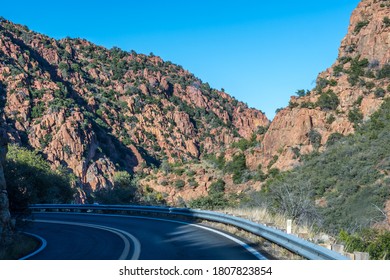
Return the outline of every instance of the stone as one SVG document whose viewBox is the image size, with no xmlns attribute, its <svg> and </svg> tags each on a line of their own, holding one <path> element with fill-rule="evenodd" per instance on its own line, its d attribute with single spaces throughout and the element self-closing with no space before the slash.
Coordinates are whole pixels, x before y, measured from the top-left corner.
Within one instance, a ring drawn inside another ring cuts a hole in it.
<svg viewBox="0 0 390 280">
<path fill-rule="evenodd" d="M 4 129 L 0 127 L 0 246 L 6 245 L 11 242 L 12 232 L 11 216 L 9 210 L 9 204 L 7 192 L 6 183 L 4 176 L 4 172 L 3 167 L 5 160 L 7 149 L 7 137 Z"/>
</svg>

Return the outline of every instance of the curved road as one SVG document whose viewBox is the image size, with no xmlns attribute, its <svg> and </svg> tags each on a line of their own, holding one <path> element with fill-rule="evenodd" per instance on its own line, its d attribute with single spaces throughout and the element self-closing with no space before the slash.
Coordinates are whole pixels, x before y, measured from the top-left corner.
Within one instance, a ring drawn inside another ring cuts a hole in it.
<svg viewBox="0 0 390 280">
<path fill-rule="evenodd" d="M 127 259 L 154 260 L 220 260 L 265 259 L 265 257 L 243 242 L 235 237 L 201 225 L 171 220 L 156 218 L 109 215 L 70 213 L 34 213 L 33 220 L 25 231 L 42 237 L 47 243 L 46 247 L 40 252 L 27 259 L 56 260 L 104 260 Z"/>
</svg>

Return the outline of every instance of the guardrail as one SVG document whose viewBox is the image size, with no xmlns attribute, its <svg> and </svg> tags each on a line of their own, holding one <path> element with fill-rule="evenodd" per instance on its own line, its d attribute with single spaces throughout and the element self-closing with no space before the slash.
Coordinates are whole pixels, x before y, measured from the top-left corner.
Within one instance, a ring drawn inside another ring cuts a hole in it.
<svg viewBox="0 0 390 280">
<path fill-rule="evenodd" d="M 74 211 L 78 210 L 91 211 L 120 211 L 130 213 L 156 214 L 174 215 L 202 219 L 221 223 L 237 227 L 268 240 L 282 247 L 307 259 L 314 260 L 347 260 L 348 258 L 340 254 L 292 235 L 286 233 L 276 229 L 267 227 L 244 219 L 225 214 L 209 211 L 184 208 L 161 207 L 153 206 L 118 205 L 74 204 L 35 204 L 30 206 L 30 209 L 37 210 L 61 210 Z"/>
</svg>

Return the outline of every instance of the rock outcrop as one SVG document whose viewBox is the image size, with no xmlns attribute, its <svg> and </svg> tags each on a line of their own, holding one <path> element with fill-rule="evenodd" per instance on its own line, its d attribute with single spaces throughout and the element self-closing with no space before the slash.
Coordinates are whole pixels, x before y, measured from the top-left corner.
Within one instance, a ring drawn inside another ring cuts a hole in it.
<svg viewBox="0 0 390 280">
<path fill-rule="evenodd" d="M 11 226 L 11 218 L 9 210 L 8 196 L 7 193 L 6 182 L 4 176 L 3 166 L 4 166 L 7 149 L 7 137 L 6 133 L 4 129 L 0 127 L 0 246 L 5 245 L 10 242 L 11 238 L 12 231 Z"/>
<path fill-rule="evenodd" d="M 313 90 L 307 93 L 302 92 L 300 97 L 293 96 L 290 101 L 289 106 L 278 112 L 264 136 L 261 149 L 255 150 L 257 161 L 254 165 L 259 164 L 282 170 L 287 170 L 299 165 L 300 156 L 316 150 L 323 150 L 330 136 L 336 133 L 347 135 L 355 131 L 355 127 L 369 118 L 371 114 L 379 108 L 383 101 L 389 94 L 390 42 L 390 1 L 363 0 L 353 12 L 347 34 L 341 44 L 337 61 L 328 69 L 320 74 L 317 79 L 317 85 Z"/>
<path fill-rule="evenodd" d="M 226 93 L 212 88 L 181 67 L 156 56 L 123 51 L 118 48 L 106 49 L 81 39 L 69 39 L 56 40 L 0 18 L 0 89 L 7 125 L 7 134 L 11 142 L 31 147 L 41 152 L 54 168 L 62 166 L 78 177 L 83 194 L 112 186 L 115 173 L 119 171 L 137 172 L 150 175 L 163 161 L 171 163 L 186 163 L 201 159 L 207 155 L 223 153 L 227 162 L 239 153 L 245 153 L 246 167 L 261 174 L 269 172 L 273 169 L 288 170 L 300 164 L 301 156 L 314 151 L 324 151 L 329 139 L 335 140 L 341 135 L 349 135 L 375 112 L 390 93 L 389 81 L 390 63 L 390 1 L 363 0 L 353 12 L 347 34 L 341 44 L 337 61 L 327 70 L 319 74 L 316 86 L 313 90 L 291 97 L 289 106 L 279 111 L 271 123 L 261 111 L 249 108 Z M 174 202 L 174 196 L 193 197 L 194 188 L 176 189 L 159 184 L 155 186 L 160 191 L 165 190 Z M 256 144 L 249 149 L 238 149 L 232 144 L 244 139 Z M 194 191 L 204 194 L 209 186 L 207 182 Z M 167 179 L 189 181 L 184 177 Z M 198 185 L 202 178 L 201 173 L 197 178 Z M 228 182 L 231 178 L 225 176 L 224 180 Z M 232 183 L 225 188 L 234 188 Z M 163 180 L 157 177 L 156 182 Z"/>
<path fill-rule="evenodd" d="M 106 49 L 81 39 L 68 39 L 56 40 L 0 18 L 0 84 L 10 141 L 39 150 L 54 168 L 63 166 L 76 175 L 85 193 L 112 186 L 115 172 L 123 170 L 130 172 L 148 172 L 164 160 L 171 162 L 186 162 L 220 150 L 243 137 L 248 138 L 261 126 L 269 126 L 269 121 L 262 112 L 250 108 L 223 92 L 213 89 L 179 66 L 153 55 L 145 55 L 123 51 L 118 48 Z"/>
</svg>

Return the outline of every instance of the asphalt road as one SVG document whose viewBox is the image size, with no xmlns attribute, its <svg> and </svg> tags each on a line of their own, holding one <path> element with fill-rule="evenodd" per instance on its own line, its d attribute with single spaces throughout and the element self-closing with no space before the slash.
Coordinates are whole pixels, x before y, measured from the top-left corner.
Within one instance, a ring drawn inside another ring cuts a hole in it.
<svg viewBox="0 0 390 280">
<path fill-rule="evenodd" d="M 232 236 L 201 225 L 155 218 L 108 215 L 65 213 L 35 213 L 32 221 L 25 231 L 40 236 L 48 243 L 41 252 L 27 259 L 44 260 L 108 260 L 129 259 L 152 260 L 240 260 L 266 259 L 265 257 L 237 238 Z"/>
</svg>

